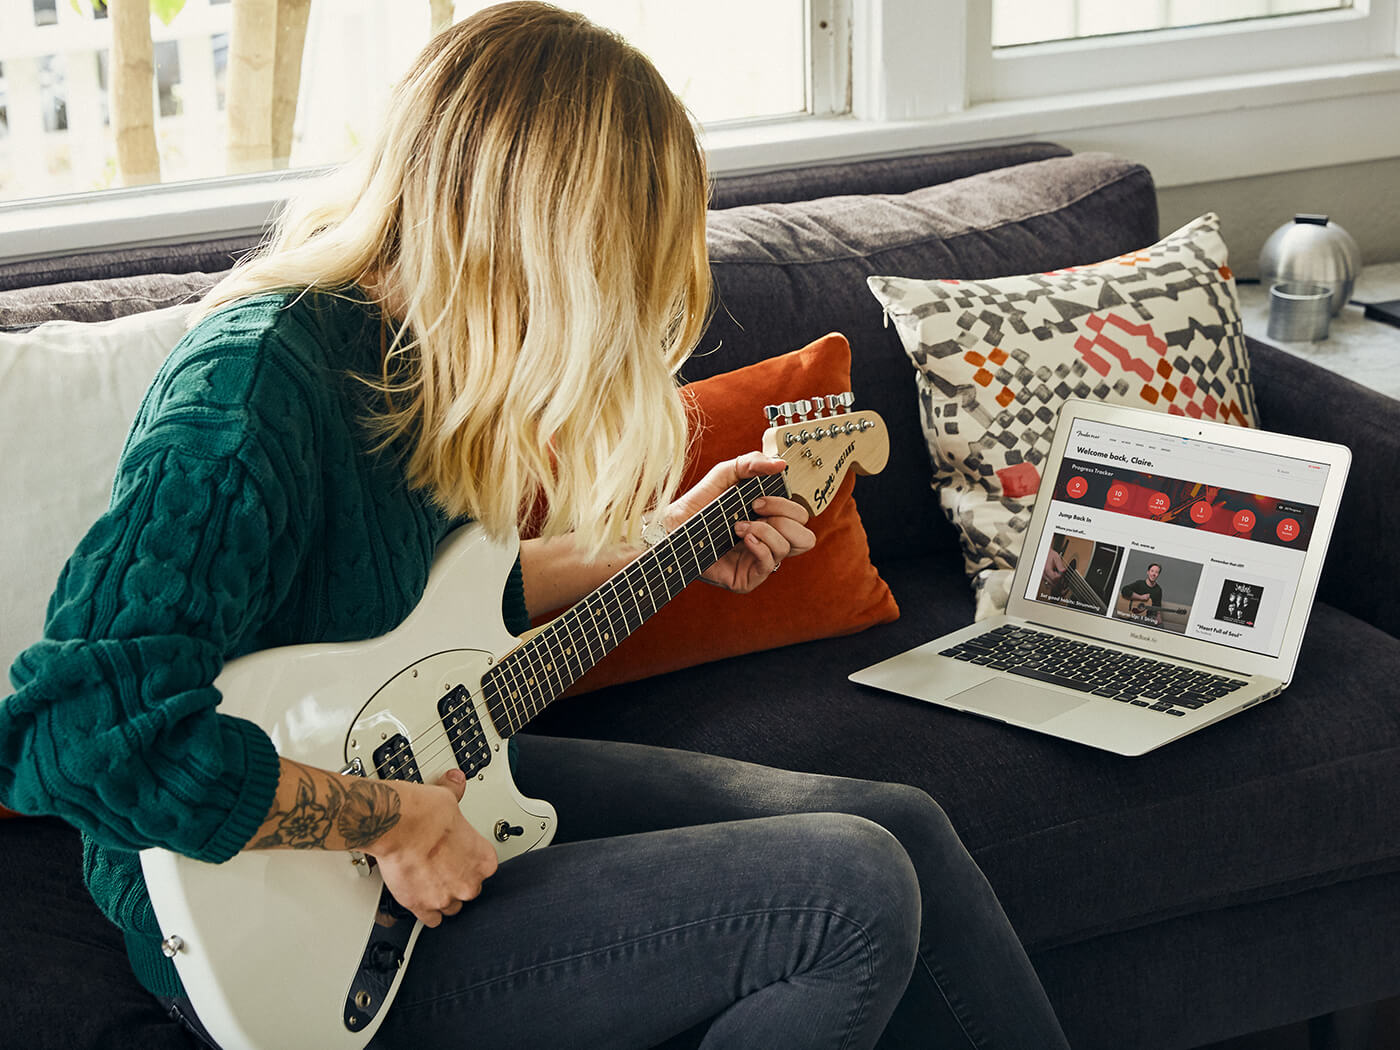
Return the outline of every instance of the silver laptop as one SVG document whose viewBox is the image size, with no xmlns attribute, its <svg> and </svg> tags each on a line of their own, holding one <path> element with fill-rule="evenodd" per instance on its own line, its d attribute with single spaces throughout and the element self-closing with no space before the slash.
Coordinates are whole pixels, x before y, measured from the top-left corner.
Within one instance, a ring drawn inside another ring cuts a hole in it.
<svg viewBox="0 0 1400 1050">
<path fill-rule="evenodd" d="M 1140 755 L 1280 693 L 1291 679 L 1349 467 L 1350 451 L 1343 446 L 1142 410 L 1071 400 L 1062 409 L 1004 614 L 984 620 L 856 672 L 852 681 L 1125 755 Z"/>
</svg>

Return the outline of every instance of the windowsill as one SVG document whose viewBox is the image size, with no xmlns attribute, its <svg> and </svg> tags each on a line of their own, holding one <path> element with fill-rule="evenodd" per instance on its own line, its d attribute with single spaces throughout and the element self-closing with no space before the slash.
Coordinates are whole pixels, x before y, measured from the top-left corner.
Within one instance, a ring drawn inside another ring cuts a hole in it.
<svg viewBox="0 0 1400 1050">
<path fill-rule="evenodd" d="M 1106 149 L 1147 165 L 1159 188 L 1400 157 L 1400 122 L 1383 117 L 1400 111 L 1400 58 L 1266 74 L 1254 74 L 1023 101 L 974 104 L 961 111 L 927 119 L 883 122 L 847 118 L 807 119 L 717 129 L 704 136 L 712 173 L 720 175 L 913 152 L 1038 139 L 1055 141 L 1077 151 Z M 119 246 L 144 245 L 257 232 L 308 173 L 235 178 L 138 190 L 123 190 L 0 207 L 0 263 Z"/>
<path fill-rule="evenodd" d="M 751 171 L 872 156 L 1047 138 L 1077 151 L 1108 149 L 1146 164 L 1160 188 L 1400 156 L 1400 122 L 1384 117 L 1400 111 L 1400 58 L 1266 74 L 1253 74 L 1010 102 L 974 103 L 962 111 L 922 120 L 875 122 L 855 119 L 805 120 L 715 131 L 705 138 L 714 173 Z M 1377 116 L 1371 122 L 1361 109 Z"/>
</svg>

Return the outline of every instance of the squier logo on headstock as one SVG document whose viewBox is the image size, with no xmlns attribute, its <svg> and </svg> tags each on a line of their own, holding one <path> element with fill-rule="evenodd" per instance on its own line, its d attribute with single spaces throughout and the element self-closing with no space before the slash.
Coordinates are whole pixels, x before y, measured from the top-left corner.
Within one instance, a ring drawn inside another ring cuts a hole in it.
<svg viewBox="0 0 1400 1050">
<path fill-rule="evenodd" d="M 770 427 L 763 439 L 763 451 L 788 461 L 787 482 L 790 496 L 813 513 L 819 513 L 829 504 L 848 468 L 864 476 L 882 471 L 888 456 L 888 436 L 882 420 L 873 412 L 850 412 L 855 397 L 848 391 L 765 406 L 765 414 Z"/>
</svg>

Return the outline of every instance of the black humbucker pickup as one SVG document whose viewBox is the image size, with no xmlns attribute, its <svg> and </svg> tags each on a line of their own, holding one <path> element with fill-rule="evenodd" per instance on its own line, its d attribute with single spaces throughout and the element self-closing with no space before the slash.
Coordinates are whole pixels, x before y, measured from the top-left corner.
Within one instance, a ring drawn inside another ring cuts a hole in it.
<svg viewBox="0 0 1400 1050">
<path fill-rule="evenodd" d="M 372 756 L 379 778 L 387 780 L 408 780 L 421 782 L 422 778 L 411 744 L 402 733 L 391 736 L 373 752 Z"/>
<path fill-rule="evenodd" d="M 491 762 L 491 753 L 470 695 L 465 686 L 459 685 L 443 696 L 438 703 L 438 710 L 459 767 L 470 778 Z"/>
</svg>

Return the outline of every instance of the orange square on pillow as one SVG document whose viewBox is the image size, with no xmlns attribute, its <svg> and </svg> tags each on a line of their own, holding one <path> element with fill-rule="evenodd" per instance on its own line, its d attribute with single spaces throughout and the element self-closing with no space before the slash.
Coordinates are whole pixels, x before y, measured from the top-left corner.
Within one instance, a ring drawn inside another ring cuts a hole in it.
<svg viewBox="0 0 1400 1050">
<path fill-rule="evenodd" d="M 812 552 L 784 561 L 781 569 L 750 594 L 740 596 L 702 582 L 693 584 L 655 614 L 569 690 L 571 695 L 733 656 L 815 639 L 853 633 L 898 618 L 899 611 L 891 592 L 870 561 L 867 538 L 852 493 L 855 475 L 848 475 L 825 510 L 807 523 L 818 539 Z M 795 351 L 685 386 L 684 391 L 691 403 L 694 432 L 691 455 L 682 490 L 696 484 L 714 463 L 760 449 L 765 427 L 764 405 L 850 390 L 850 346 L 843 335 L 831 334 Z M 820 615 L 811 614 L 813 603 L 822 598 Z"/>
</svg>

